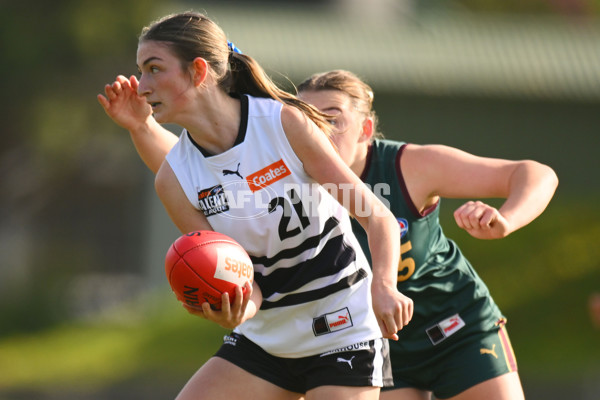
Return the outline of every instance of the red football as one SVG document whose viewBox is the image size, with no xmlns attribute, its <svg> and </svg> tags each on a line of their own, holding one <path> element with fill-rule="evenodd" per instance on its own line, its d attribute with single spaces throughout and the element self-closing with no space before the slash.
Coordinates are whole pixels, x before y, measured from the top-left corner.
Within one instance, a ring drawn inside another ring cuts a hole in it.
<svg viewBox="0 0 600 400">
<path fill-rule="evenodd" d="M 243 287 L 246 281 L 253 282 L 253 266 L 249 256 L 239 243 L 228 236 L 217 232 L 204 230 L 191 232 L 176 239 L 167 251 L 165 262 L 165 271 L 170 285 L 178 300 L 190 306 L 199 308 L 204 301 L 208 302 L 213 309 L 221 309 L 221 294 L 228 291 L 231 302 L 235 296 L 235 287 L 239 285 Z"/>
</svg>

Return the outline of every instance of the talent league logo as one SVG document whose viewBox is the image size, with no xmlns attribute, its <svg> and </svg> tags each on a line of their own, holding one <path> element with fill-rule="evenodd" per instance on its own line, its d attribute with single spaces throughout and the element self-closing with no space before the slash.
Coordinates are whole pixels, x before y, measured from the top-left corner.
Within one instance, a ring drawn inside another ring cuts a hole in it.
<svg viewBox="0 0 600 400">
<path fill-rule="evenodd" d="M 266 187 L 259 191 L 255 192 L 249 189 L 247 180 L 234 179 L 233 180 L 214 185 L 208 188 L 204 189 L 197 188 L 197 195 L 198 206 L 208 218 L 219 214 L 223 217 L 240 220 L 245 220 L 257 218 L 268 215 L 270 211 L 270 205 L 273 199 L 277 197 L 276 192 L 270 187 Z M 234 171 L 230 171 L 232 175 L 237 175 Z"/>
<path fill-rule="evenodd" d="M 229 207 L 225 191 L 221 185 L 217 185 L 207 189 L 203 189 L 198 192 L 198 203 L 200 208 L 207 217 L 213 215 L 225 212 L 229 210 Z"/>
</svg>

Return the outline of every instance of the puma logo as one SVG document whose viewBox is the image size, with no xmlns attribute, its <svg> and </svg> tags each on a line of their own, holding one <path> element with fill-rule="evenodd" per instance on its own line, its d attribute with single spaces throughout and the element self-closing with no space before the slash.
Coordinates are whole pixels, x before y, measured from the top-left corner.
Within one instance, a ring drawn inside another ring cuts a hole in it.
<svg viewBox="0 0 600 400">
<path fill-rule="evenodd" d="M 489 354 L 493 356 L 497 359 L 498 359 L 498 357 L 495 351 L 495 348 L 496 344 L 493 344 L 492 349 L 481 348 L 480 350 L 480 354 Z"/>
<path fill-rule="evenodd" d="M 232 175 L 236 175 L 240 177 L 240 179 L 244 179 L 242 175 L 239 173 L 240 163 L 238 163 L 236 171 L 225 169 L 222 171 L 223 175 L 223 176 Z"/>
<path fill-rule="evenodd" d="M 344 362 L 348 363 L 348 364 L 352 370 L 353 369 L 352 365 L 352 361 L 355 356 L 353 356 L 348 360 L 341 357 L 339 357 L 337 358 L 337 362 Z"/>
</svg>

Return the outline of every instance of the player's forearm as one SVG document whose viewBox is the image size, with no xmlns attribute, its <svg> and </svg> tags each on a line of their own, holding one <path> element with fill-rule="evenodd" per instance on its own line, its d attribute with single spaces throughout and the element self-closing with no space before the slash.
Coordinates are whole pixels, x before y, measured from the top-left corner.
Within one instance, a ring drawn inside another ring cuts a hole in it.
<svg viewBox="0 0 600 400">
<path fill-rule="evenodd" d="M 153 117 L 149 117 L 144 124 L 134 130 L 130 130 L 130 136 L 139 155 L 142 160 L 151 171 L 156 174 L 167 154 L 174 145 L 178 141 L 178 137 L 155 121 Z"/>
<path fill-rule="evenodd" d="M 244 317 L 244 321 L 253 317 L 259 310 L 263 300 L 262 292 L 255 280 L 252 284 L 253 290 L 250 299 L 246 308 Z"/>
<path fill-rule="evenodd" d="M 379 285 L 387 287 L 395 287 L 397 283 L 397 267 L 400 260 L 400 232 L 398 224 L 391 214 L 387 217 L 372 218 L 369 223 L 369 246 L 372 258 L 373 281 L 374 285 Z"/>
</svg>

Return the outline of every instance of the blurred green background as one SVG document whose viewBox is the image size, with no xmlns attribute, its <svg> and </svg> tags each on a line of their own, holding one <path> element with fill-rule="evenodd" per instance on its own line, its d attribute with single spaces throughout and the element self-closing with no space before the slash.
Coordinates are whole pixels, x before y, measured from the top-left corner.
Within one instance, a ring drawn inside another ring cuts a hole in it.
<svg viewBox="0 0 600 400">
<path fill-rule="evenodd" d="M 112 124 L 95 99 L 118 74 L 134 75 L 137 36 L 142 26 L 167 13 L 189 9 L 204 11 L 223 27 L 231 41 L 266 67 L 275 80 L 288 88 L 312 73 L 337 68 L 351 69 L 373 86 L 382 131 L 390 138 L 419 143 L 444 143 L 484 156 L 536 159 L 555 168 L 561 185 L 547 210 L 532 224 L 501 241 L 477 241 L 456 228 L 450 214 L 460 202 L 443 201 L 441 216 L 447 235 L 455 239 L 480 273 L 506 316 L 527 399 L 600 399 L 600 328 L 593 327 L 588 308 L 589 295 L 600 290 L 600 170 L 597 153 L 600 141 L 600 0 L 460 1 L 409 0 L 249 1 L 68 0 L 51 2 L 0 2 L 1 83 L 0 114 L 5 126 L 0 145 L 0 400 L 76 398 L 80 399 L 173 398 L 194 371 L 215 351 L 225 330 L 188 315 L 174 299 L 164 277 L 163 260 L 167 248 L 178 235 L 153 193 L 152 176 L 137 157 L 127 133 Z"/>
</svg>

